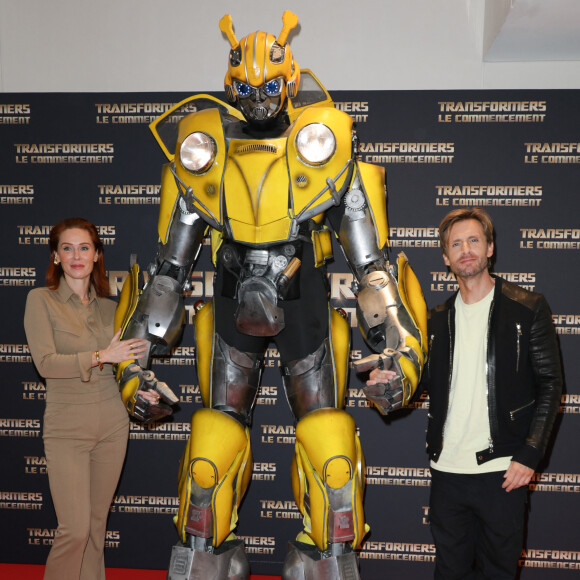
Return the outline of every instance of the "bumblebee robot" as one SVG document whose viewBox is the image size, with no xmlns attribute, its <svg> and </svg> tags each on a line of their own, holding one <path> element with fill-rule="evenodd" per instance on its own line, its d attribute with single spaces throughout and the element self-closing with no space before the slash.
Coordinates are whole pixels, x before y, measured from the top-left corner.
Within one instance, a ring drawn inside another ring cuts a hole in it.
<svg viewBox="0 0 580 580">
<path fill-rule="evenodd" d="M 272 340 L 280 352 L 283 386 L 296 423 L 296 440 L 291 472 L 293 495 L 303 518 L 303 529 L 289 546 L 282 577 L 287 580 L 359 578 L 355 552 L 368 529 L 363 512 L 364 461 L 353 418 L 343 410 L 349 363 L 349 323 L 330 305 L 325 263 L 332 258 L 332 236 L 336 238 L 354 274 L 359 326 L 366 341 L 375 354 L 359 364 L 364 370 L 376 365 L 397 370 L 397 377 L 387 385 L 376 385 L 368 395 L 384 414 L 407 403 L 416 388 L 426 355 L 426 307 L 418 281 L 402 253 L 393 266 L 386 260 L 387 226 L 384 169 L 357 161 L 357 138 L 350 115 L 335 109 L 329 95 L 310 71 L 299 68 L 286 41 L 299 19 L 287 10 L 279 37 L 259 31 L 237 40 L 229 14 L 220 19 L 220 28 L 231 44 L 225 87 L 227 103 L 208 95 L 195 95 L 176 105 L 150 125 L 169 162 L 162 169 L 158 251 L 145 286 L 141 287 L 139 266 L 135 263 L 121 294 L 117 322 L 126 337 L 142 337 L 151 342 L 148 356 L 118 365 L 118 378 L 128 412 L 145 421 L 167 414 L 176 397 L 148 369 L 151 356 L 168 354 L 179 337 L 184 318 L 183 295 L 207 233 L 216 270 L 214 296 L 194 316 L 198 377 L 204 406 L 192 415 L 190 437 L 179 467 L 179 509 L 176 522 L 181 542 L 173 548 L 168 579 L 246 579 L 250 571 L 241 540 L 234 535 L 240 503 L 251 478 L 252 462 L 249 427 L 266 347 Z M 151 407 L 136 391 L 155 388 L 165 402 Z"/>
</svg>

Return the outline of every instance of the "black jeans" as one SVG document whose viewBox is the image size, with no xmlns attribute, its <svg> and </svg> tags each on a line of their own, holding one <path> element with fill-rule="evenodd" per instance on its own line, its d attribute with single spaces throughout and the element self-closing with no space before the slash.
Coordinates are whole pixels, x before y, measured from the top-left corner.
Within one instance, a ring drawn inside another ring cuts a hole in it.
<svg viewBox="0 0 580 580">
<path fill-rule="evenodd" d="M 430 501 L 430 525 L 436 549 L 436 564 L 434 578 L 438 580 L 480 579 L 495 580 L 511 580 L 515 577 L 523 543 L 525 512 L 528 494 L 527 485 L 507 493 L 502 487 L 504 471 L 480 474 L 457 474 L 444 472 L 431 468 L 432 478 Z"/>
</svg>

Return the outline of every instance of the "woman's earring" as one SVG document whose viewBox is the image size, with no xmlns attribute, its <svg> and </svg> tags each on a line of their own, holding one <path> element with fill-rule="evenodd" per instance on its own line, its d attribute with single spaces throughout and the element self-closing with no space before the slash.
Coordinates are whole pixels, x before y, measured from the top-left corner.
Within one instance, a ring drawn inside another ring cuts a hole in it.
<svg viewBox="0 0 580 580">
<path fill-rule="evenodd" d="M 57 260 L 56 255 L 54 258 L 54 261 L 53 261 L 55 265 L 58 265 L 59 263 Z"/>
</svg>

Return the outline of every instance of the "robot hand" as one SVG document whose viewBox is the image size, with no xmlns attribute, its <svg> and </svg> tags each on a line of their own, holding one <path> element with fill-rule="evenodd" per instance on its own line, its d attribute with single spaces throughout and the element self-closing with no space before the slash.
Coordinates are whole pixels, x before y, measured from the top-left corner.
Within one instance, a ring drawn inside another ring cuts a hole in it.
<svg viewBox="0 0 580 580">
<path fill-rule="evenodd" d="M 395 361 L 401 355 L 391 349 L 385 349 L 383 353 L 371 355 L 360 360 L 353 362 L 356 371 L 361 373 L 371 371 L 363 391 L 368 400 L 375 405 L 381 414 L 385 415 L 402 407 L 405 401 L 404 384 L 402 379 L 401 370 Z"/>
<path fill-rule="evenodd" d="M 134 362 L 130 361 L 118 366 L 117 376 L 121 391 L 121 397 L 130 415 L 144 422 L 154 421 L 172 414 L 171 405 L 178 403 L 178 398 L 167 385 L 166 383 L 158 381 L 152 371 L 144 369 Z"/>
</svg>

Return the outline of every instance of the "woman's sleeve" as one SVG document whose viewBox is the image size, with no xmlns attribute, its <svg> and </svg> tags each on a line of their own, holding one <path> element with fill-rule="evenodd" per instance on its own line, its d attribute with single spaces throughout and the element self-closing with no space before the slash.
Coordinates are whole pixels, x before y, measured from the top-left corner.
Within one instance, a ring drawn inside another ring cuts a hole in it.
<svg viewBox="0 0 580 580">
<path fill-rule="evenodd" d="M 31 355 L 35 365 L 40 375 L 45 378 L 79 378 L 84 382 L 89 382 L 92 369 L 92 352 L 80 352 L 72 354 L 57 354 L 52 326 L 46 301 L 41 293 L 32 291 L 28 294 L 24 318 L 24 327 Z"/>
</svg>

